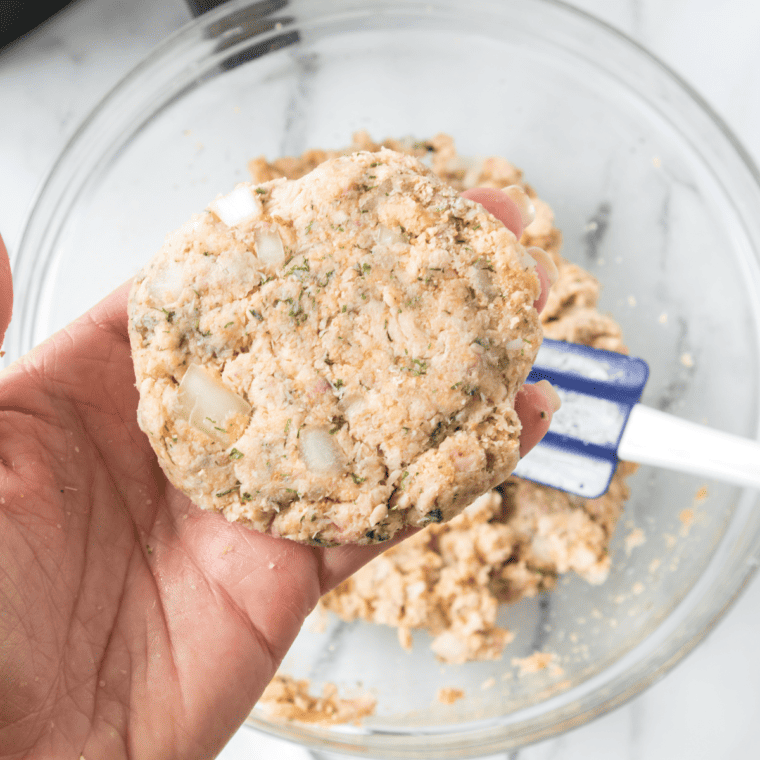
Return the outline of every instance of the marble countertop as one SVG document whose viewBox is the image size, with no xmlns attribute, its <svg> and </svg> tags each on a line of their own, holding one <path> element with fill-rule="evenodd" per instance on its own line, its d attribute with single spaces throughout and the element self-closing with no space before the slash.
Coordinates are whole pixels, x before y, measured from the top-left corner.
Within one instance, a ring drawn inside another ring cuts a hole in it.
<svg viewBox="0 0 760 760">
<path fill-rule="evenodd" d="M 0 228 L 12 257 L 20 239 L 22 222 L 44 175 L 81 120 L 112 85 L 159 42 L 191 17 L 181 0 L 144 3 L 109 0 L 80 0 L 42 27 L 0 53 L 0 101 L 3 105 L 0 151 Z M 760 582 L 755 580 L 704 643 L 663 680 L 626 705 L 584 727 L 509 755 L 510 760 L 573 760 L 593 757 L 608 760 L 703 760 L 726 757 L 745 760 L 758 758 L 760 742 L 760 669 Z M 644 45 L 690 83 L 727 123 L 757 164 L 760 159 L 760 3 L 741 0 L 671 0 L 570 0 L 570 4 L 592 13 Z M 311 756 L 305 750 L 243 728 L 221 753 L 222 760 L 304 760 Z"/>
</svg>

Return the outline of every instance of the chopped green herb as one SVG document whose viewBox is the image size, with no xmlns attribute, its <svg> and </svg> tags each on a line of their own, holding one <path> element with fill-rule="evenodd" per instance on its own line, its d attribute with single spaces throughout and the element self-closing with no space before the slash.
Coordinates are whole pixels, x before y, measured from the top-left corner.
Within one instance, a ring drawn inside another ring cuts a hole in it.
<svg viewBox="0 0 760 760">
<path fill-rule="evenodd" d="M 357 475 L 353 472 L 351 472 L 350 475 L 356 485 L 360 485 L 366 481 L 366 477 L 361 477 Z"/>
<path fill-rule="evenodd" d="M 493 272 L 495 272 L 493 264 L 489 258 L 484 256 L 481 256 L 473 262 L 473 266 L 478 266 L 482 270 Z"/>
<path fill-rule="evenodd" d="M 309 260 L 305 258 L 302 264 L 294 266 L 286 272 L 286 276 L 290 276 L 297 272 L 310 272 L 310 267 Z"/>
<path fill-rule="evenodd" d="M 161 311 L 165 314 L 167 322 L 172 323 L 175 315 L 175 311 L 169 311 L 164 308 L 161 308 Z"/>
<path fill-rule="evenodd" d="M 238 482 L 238 484 L 226 490 L 219 492 L 214 495 L 217 497 L 221 497 L 229 494 L 239 489 L 240 488 L 240 484 Z"/>
<path fill-rule="evenodd" d="M 215 430 L 226 433 L 228 431 L 222 427 L 218 427 L 215 420 L 214 420 L 209 417 L 204 418 L 213 424 L 211 425 L 213 426 Z"/>
<path fill-rule="evenodd" d="M 327 287 L 330 279 L 334 274 L 334 270 L 331 270 L 326 273 L 324 281 L 317 280 L 317 285 L 323 288 Z"/>
<path fill-rule="evenodd" d="M 336 434 L 346 423 L 345 417 L 339 415 L 331 418 L 331 423 L 333 423 L 333 428 L 329 430 L 329 434 L 332 435 Z"/>
<path fill-rule="evenodd" d="M 412 361 L 416 366 L 416 370 L 412 370 L 414 374 L 419 375 L 426 374 L 427 367 L 427 363 L 423 360 L 414 358 Z"/>
<path fill-rule="evenodd" d="M 287 438 L 291 425 L 291 419 L 289 418 L 286 422 L 284 429 L 284 434 Z"/>
<path fill-rule="evenodd" d="M 259 321 L 264 321 L 264 317 L 261 314 L 261 313 L 251 308 L 250 313 L 253 317 Z"/>
<path fill-rule="evenodd" d="M 258 194 L 266 194 L 267 192 L 267 190 L 265 188 L 259 187 L 255 189 L 255 192 Z"/>
<path fill-rule="evenodd" d="M 411 366 L 407 367 L 402 367 L 402 370 L 410 372 L 412 375 L 416 376 L 425 375 L 427 372 L 428 366 L 425 360 L 415 358 L 411 358 Z M 405 348 L 405 353 L 409 353 Z"/>
<path fill-rule="evenodd" d="M 234 447 L 230 452 L 229 454 L 229 458 L 234 460 L 238 460 L 242 458 L 243 458 L 244 454 Z"/>
<path fill-rule="evenodd" d="M 462 393 L 468 396 L 474 396 L 479 390 L 478 386 L 467 383 L 461 381 L 451 386 L 451 390 L 456 390 L 460 388 Z"/>
<path fill-rule="evenodd" d="M 233 325 L 234 323 L 234 321 L 230 321 L 224 325 L 224 329 L 225 329 Z"/>
</svg>

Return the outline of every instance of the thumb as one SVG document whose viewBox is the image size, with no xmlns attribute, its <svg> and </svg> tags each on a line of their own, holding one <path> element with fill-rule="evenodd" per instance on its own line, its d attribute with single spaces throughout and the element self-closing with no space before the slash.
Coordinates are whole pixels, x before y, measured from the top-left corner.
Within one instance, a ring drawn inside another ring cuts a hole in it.
<svg viewBox="0 0 760 760">
<path fill-rule="evenodd" d="M 11 320 L 13 305 L 13 292 L 11 268 L 7 250 L 1 236 L 0 237 L 0 348 L 2 346 L 7 329 Z"/>
</svg>

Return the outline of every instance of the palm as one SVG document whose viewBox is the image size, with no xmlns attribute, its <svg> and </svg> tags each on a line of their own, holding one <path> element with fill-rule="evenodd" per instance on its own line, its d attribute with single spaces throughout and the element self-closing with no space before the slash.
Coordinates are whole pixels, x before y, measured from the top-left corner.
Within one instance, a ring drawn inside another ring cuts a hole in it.
<svg viewBox="0 0 760 760">
<path fill-rule="evenodd" d="M 190 758 L 214 756 L 242 721 L 278 665 L 319 596 L 389 546 L 316 549 L 262 535 L 199 510 L 168 483 L 136 421 L 137 394 L 126 327 L 127 287 L 122 287 L 70 327 L 0 375 L 0 758 Z M 550 417 L 546 395 L 534 386 L 522 388 L 515 405 L 523 424 L 521 450 L 524 454 L 546 432 Z M 0 341 L 7 327 L 13 298 L 7 254 L 0 238 Z M 475 197 L 519 235 L 519 215 L 489 190 Z M 545 303 L 549 282 L 539 266 L 544 291 L 537 307 Z"/>
<path fill-rule="evenodd" d="M 135 418 L 137 399 L 124 320 L 124 289 L 7 373 L 3 389 L 0 428 L 3 502 L 0 507 L 0 640 L 21 645 L 0 650 L 11 652 L 14 661 L 0 662 L 0 673 L 11 673 L 14 699 L 0 702 L 0 745 L 10 757 L 36 748 L 55 757 L 206 757 L 219 750 L 262 690 L 321 592 L 374 555 L 375 549 L 316 550 L 263 536 L 198 510 L 166 481 Z"/>
</svg>

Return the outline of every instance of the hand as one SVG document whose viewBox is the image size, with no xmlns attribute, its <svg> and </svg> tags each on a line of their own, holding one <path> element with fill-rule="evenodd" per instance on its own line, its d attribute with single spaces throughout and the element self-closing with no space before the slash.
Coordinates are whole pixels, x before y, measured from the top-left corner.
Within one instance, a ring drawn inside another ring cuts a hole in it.
<svg viewBox="0 0 760 760">
<path fill-rule="evenodd" d="M 385 549 L 389 545 L 320 549 L 260 534 L 198 509 L 168 483 L 136 421 L 137 397 L 127 332 L 128 283 L 0 375 L 0 758 L 140 758 L 209 758 L 219 751 L 248 714 L 320 596 Z M 524 424 L 523 445 L 533 445 L 546 431 L 554 404 L 541 388 L 522 391 L 517 409 Z M 10 273 L 5 249 L 0 239 L 0 334 L 4 334 L 10 317 Z M 510 202 L 492 209 L 515 231 L 513 220 L 502 215 Z"/>
</svg>

